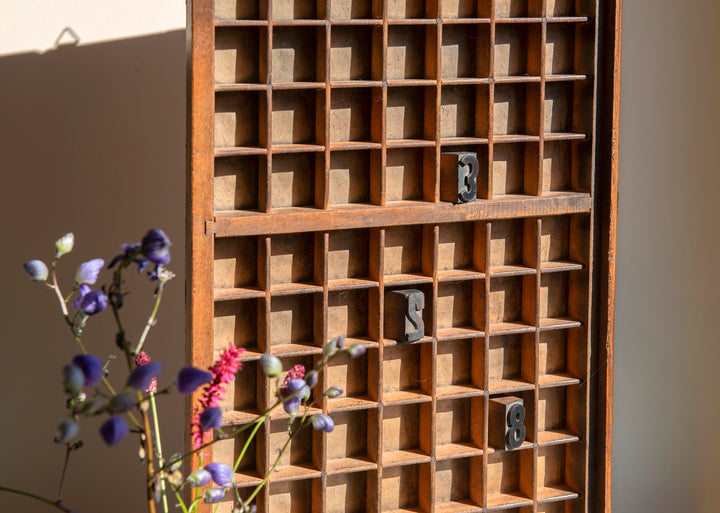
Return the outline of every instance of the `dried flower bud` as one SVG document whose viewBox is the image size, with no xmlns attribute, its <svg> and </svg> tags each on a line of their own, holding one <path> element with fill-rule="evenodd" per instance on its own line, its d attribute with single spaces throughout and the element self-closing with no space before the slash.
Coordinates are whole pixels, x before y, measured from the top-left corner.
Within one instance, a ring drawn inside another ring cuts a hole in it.
<svg viewBox="0 0 720 513">
<path fill-rule="evenodd" d="M 65 254 L 71 252 L 74 246 L 74 233 L 68 233 L 55 241 L 56 251 L 56 257 L 58 258 Z"/>
<path fill-rule="evenodd" d="M 179 470 L 174 470 L 167 476 L 167 480 L 169 481 L 171 485 L 176 488 L 182 485 L 183 481 L 183 476 L 181 471 Z"/>
<path fill-rule="evenodd" d="M 66 393 L 75 394 L 81 391 L 85 382 L 85 377 L 81 369 L 77 365 L 69 364 L 63 367 L 63 382 Z"/>
<path fill-rule="evenodd" d="M 200 425 L 202 432 L 210 429 L 216 429 L 222 427 L 222 413 L 219 407 L 209 407 L 200 414 Z"/>
<path fill-rule="evenodd" d="M 212 477 L 210 473 L 206 470 L 201 468 L 195 471 L 188 476 L 187 481 L 192 487 L 199 487 L 203 486 L 207 484 L 211 481 Z"/>
<path fill-rule="evenodd" d="M 211 475 L 214 482 L 220 486 L 227 487 L 234 485 L 234 472 L 229 466 L 223 463 L 210 463 L 204 467 Z"/>
<path fill-rule="evenodd" d="M 317 371 L 315 370 L 311 370 L 305 375 L 304 380 L 310 389 L 314 388 L 317 384 L 319 380 L 319 375 Z"/>
<path fill-rule="evenodd" d="M 334 422 L 330 416 L 323 414 L 316 414 L 311 417 L 311 421 L 314 429 L 319 431 L 328 432 L 332 432 L 334 428 Z"/>
<path fill-rule="evenodd" d="M 326 392 L 326 395 L 330 398 L 334 398 L 340 396 L 343 392 L 342 388 L 341 388 L 337 386 L 330 386 Z"/>
<path fill-rule="evenodd" d="M 105 443 L 112 446 L 118 443 L 129 433 L 129 429 L 124 419 L 118 416 L 113 416 L 100 426 L 100 433 Z"/>
<path fill-rule="evenodd" d="M 154 362 L 151 362 L 137 367 L 131 372 L 126 382 L 126 386 L 137 390 L 144 391 L 147 389 L 151 382 L 162 370 L 162 364 Z"/>
<path fill-rule="evenodd" d="M 74 420 L 68 419 L 61 423 L 58 428 L 58 431 L 54 439 L 55 443 L 64 444 L 68 442 L 72 439 L 77 436 L 79 430 L 79 426 Z"/>
<path fill-rule="evenodd" d="M 104 266 L 104 259 L 97 258 L 80 264 L 76 271 L 75 281 L 76 285 L 85 284 L 91 285 L 96 282 L 100 271 Z"/>
<path fill-rule="evenodd" d="M 271 377 L 276 377 L 280 375 L 282 371 L 282 364 L 280 360 L 275 356 L 270 354 L 264 354 L 260 360 L 260 364 L 263 371 L 266 376 Z"/>
<path fill-rule="evenodd" d="M 349 346 L 347 349 L 348 354 L 353 358 L 361 356 L 366 353 L 366 347 L 360 344 L 356 344 Z"/>
<path fill-rule="evenodd" d="M 24 264 L 23 268 L 27 275 L 34 281 L 46 281 L 48 276 L 48 269 L 45 263 L 40 260 L 30 260 Z"/>
<path fill-rule="evenodd" d="M 84 376 L 84 386 L 94 386 L 103 377 L 104 371 L 104 363 L 100 358 L 90 355 L 77 355 L 72 362 L 75 365 L 80 368 Z"/>
<path fill-rule="evenodd" d="M 181 369 L 178 374 L 176 380 L 178 391 L 182 394 L 192 393 L 198 387 L 212 381 L 213 377 L 211 373 L 191 366 L 186 366 Z"/>
<path fill-rule="evenodd" d="M 211 504 L 219 502 L 224 497 L 225 493 L 224 488 L 213 487 L 205 491 L 202 496 L 205 503 Z"/>
</svg>

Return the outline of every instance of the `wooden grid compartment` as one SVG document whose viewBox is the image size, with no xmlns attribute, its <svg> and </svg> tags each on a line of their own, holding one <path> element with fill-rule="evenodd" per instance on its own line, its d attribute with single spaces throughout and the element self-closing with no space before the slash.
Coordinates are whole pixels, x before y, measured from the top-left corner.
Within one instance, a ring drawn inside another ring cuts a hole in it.
<svg viewBox="0 0 720 513">
<path fill-rule="evenodd" d="M 320 359 L 323 343 L 339 335 L 368 349 L 360 358 L 333 358 L 312 397 L 320 398 L 321 388 L 336 384 L 345 391 L 339 398 L 322 398 L 312 409 L 330 414 L 336 423 L 332 434 L 308 430 L 295 440 L 257 504 L 260 513 L 330 513 L 589 512 L 594 452 L 591 437 L 595 404 L 589 383 L 593 338 L 595 246 L 595 170 L 598 74 L 597 58 L 598 1 L 588 0 L 215 0 L 209 28 L 209 102 L 203 111 L 212 132 L 209 155 L 210 211 L 202 213 L 204 236 L 211 235 L 212 274 L 193 278 L 212 289 L 208 331 L 214 356 L 231 342 L 245 349 L 242 370 L 222 405 L 225 425 L 244 425 L 274 402 L 274 381 L 264 378 L 257 361 L 264 352 L 280 356 L 285 371 L 298 363 L 312 368 Z M 281 411 L 264 423 L 235 475 L 243 497 L 271 466 L 285 437 L 287 415 Z M 408 344 L 391 338 L 388 296 L 406 288 L 424 292 L 424 337 Z M 488 401 L 510 396 L 524 400 L 526 439 L 517 451 L 493 446 Z M 473 152 L 478 157 L 477 201 L 452 205 L 440 191 L 447 187 L 446 152 Z M 246 440 L 243 435 L 219 443 L 211 458 L 230 464 Z"/>
<path fill-rule="evenodd" d="M 542 33 L 542 25 L 537 23 L 500 24 L 496 26 L 494 50 L 494 73 L 496 77 L 528 77 L 532 76 L 539 77 L 541 73 L 541 59 L 540 52 Z M 506 9 L 506 13 L 512 13 L 511 9 Z M 502 1 L 496 8 L 502 7 Z M 506 1 L 506 5 L 510 2 Z"/>
<path fill-rule="evenodd" d="M 460 512 L 482 511 L 482 459 L 477 457 L 438 461 L 435 471 L 435 510 L 443 513 Z"/>
<path fill-rule="evenodd" d="M 462 79 L 487 79 L 490 75 L 490 26 L 483 24 L 474 25 L 462 24 L 449 24 L 443 27 L 442 36 L 440 74 L 443 80 Z"/>
<path fill-rule="evenodd" d="M 473 397 L 471 398 L 447 399 L 438 401 L 436 409 L 436 459 L 441 460 L 460 457 L 477 456 L 482 455 L 483 439 L 483 421 L 484 405 L 482 397 Z"/>
<path fill-rule="evenodd" d="M 442 340 L 438 343 L 436 359 L 437 374 L 436 381 L 436 395 L 439 399 L 482 395 L 484 383 L 482 371 L 483 367 L 484 349 L 485 342 L 483 338 L 473 338 L 471 339 Z"/>
</svg>

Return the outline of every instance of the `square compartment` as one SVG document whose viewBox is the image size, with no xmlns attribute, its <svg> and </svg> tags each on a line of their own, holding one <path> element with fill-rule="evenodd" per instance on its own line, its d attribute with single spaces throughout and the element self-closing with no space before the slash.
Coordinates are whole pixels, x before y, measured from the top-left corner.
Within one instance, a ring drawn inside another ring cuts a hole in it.
<svg viewBox="0 0 720 513">
<path fill-rule="evenodd" d="M 357 26 L 334 26 L 331 32 L 330 63 L 330 81 L 381 80 L 381 71 L 373 66 L 373 55 L 379 55 L 381 51 L 382 39 L 382 31 L 379 27 Z"/>
<path fill-rule="evenodd" d="M 213 346 L 216 351 L 223 351 L 229 343 L 233 343 L 236 347 L 241 347 L 251 351 L 261 350 L 264 344 L 265 308 L 265 301 L 263 297 L 259 299 L 247 299 L 216 302 L 214 306 L 213 329 Z"/>
<path fill-rule="evenodd" d="M 406 511 L 411 511 L 419 513 L 428 513 L 431 509 L 430 501 L 431 475 L 430 464 L 415 465 L 394 467 L 385 467 L 382 471 L 382 498 L 381 511 L 391 511 L 395 512 Z"/>
<path fill-rule="evenodd" d="M 444 86 L 441 93 L 440 120 L 440 126 L 441 138 L 445 139 L 460 138 L 480 138 L 487 139 L 489 134 L 489 112 L 488 108 L 489 94 L 489 86 L 482 85 L 478 86 Z"/>
<path fill-rule="evenodd" d="M 508 399 L 513 402 L 517 399 L 522 400 L 525 413 L 525 417 L 522 423 L 525 428 L 526 433 L 524 439 L 518 448 L 514 449 L 506 449 L 505 443 L 506 429 L 508 429 L 506 417 L 501 413 L 504 413 L 505 408 L 500 409 L 500 417 L 492 415 L 492 409 L 494 405 L 490 405 L 491 410 L 488 416 L 489 443 L 490 453 L 495 452 L 528 452 L 532 455 L 534 444 L 535 408 L 534 385 L 523 387 L 527 390 L 522 390 L 506 391 L 501 394 L 492 394 L 489 401 L 493 402 L 502 403 Z M 497 442 L 498 434 L 501 441 Z M 528 470 L 532 471 L 532 467 Z"/>
<path fill-rule="evenodd" d="M 328 201 L 330 205 L 335 205 L 355 203 L 370 203 L 370 193 L 371 173 L 376 172 L 374 164 L 379 161 L 379 152 L 365 150 L 361 151 L 335 151 L 330 154 L 329 181 L 329 196 Z"/>
<path fill-rule="evenodd" d="M 214 131 L 214 148 L 251 147 L 265 147 L 265 130 L 267 103 L 265 93 L 253 91 L 249 92 L 237 92 L 217 93 L 215 100 Z"/>
<path fill-rule="evenodd" d="M 258 236 L 244 237 L 216 238 L 214 244 L 213 277 L 213 283 L 214 289 L 259 289 L 258 275 L 262 276 L 264 267 L 264 260 L 258 250 Z"/>
<path fill-rule="evenodd" d="M 535 333 L 530 333 L 501 336 L 490 336 L 489 341 L 488 362 L 487 366 L 489 387 L 491 393 L 502 392 L 509 392 L 515 390 L 530 389 L 534 388 L 535 354 Z"/>
<path fill-rule="evenodd" d="M 580 269 L 587 262 L 590 243 L 589 237 L 590 233 L 590 218 L 586 215 L 576 215 L 572 216 L 564 216 L 542 217 L 541 222 L 541 234 L 540 255 L 543 271 Z"/>
<path fill-rule="evenodd" d="M 507 77 L 540 76 L 541 58 L 540 49 L 542 33 L 542 26 L 538 24 L 500 24 L 496 26 L 494 52 L 494 77 Z"/>
<path fill-rule="evenodd" d="M 372 505 L 377 503 L 377 471 L 357 472 L 328 476 L 325 492 L 326 500 L 326 506 L 325 513 L 365 513 L 372 510 Z"/>
<path fill-rule="evenodd" d="M 582 13 L 582 9 L 577 9 L 577 3 L 583 3 L 587 4 L 589 2 L 579 2 L 576 0 L 546 0 L 546 12 L 548 17 L 558 17 L 590 15 L 593 12 Z M 595 1 L 589 3 L 589 4 L 595 6 Z"/>
<path fill-rule="evenodd" d="M 576 73 L 575 66 L 575 51 L 574 47 L 575 39 L 575 27 L 571 24 L 548 24 L 546 37 L 545 50 L 545 71 L 546 75 L 557 74 L 571 74 Z"/>
<path fill-rule="evenodd" d="M 508 332 L 519 332 L 534 331 L 535 317 L 535 275 L 500 277 L 490 279 L 489 307 L 489 315 L 490 331 L 497 334 Z"/>
<path fill-rule="evenodd" d="M 323 155 L 312 153 L 301 153 L 297 154 L 277 154 L 272 157 L 271 208 L 298 207 L 311 207 L 316 205 L 315 192 L 315 176 L 319 169 L 324 171 Z"/>
<path fill-rule="evenodd" d="M 490 30 L 488 25 L 478 25 L 452 24 L 443 26 L 442 37 L 441 60 L 441 77 L 445 79 L 466 78 L 487 78 L 490 74 Z"/>
<path fill-rule="evenodd" d="M 576 447 L 564 445 L 542 447 L 538 448 L 537 467 L 538 501 L 560 501 L 578 498 L 579 494 L 576 487 L 569 484 L 570 481 L 582 482 L 585 469 L 577 469 L 577 459 L 584 460 L 583 456 L 576 454 L 572 454 L 574 448 L 575 453 L 580 452 Z"/>
<path fill-rule="evenodd" d="M 317 13 L 315 0 L 272 0 L 272 20 L 288 20 L 315 19 Z"/>
<path fill-rule="evenodd" d="M 214 9 L 215 19 L 220 20 L 257 20 L 266 18 L 266 7 L 265 0 L 215 0 L 214 5 Z"/>
<path fill-rule="evenodd" d="M 480 263 L 478 255 L 483 249 L 480 243 L 476 246 L 474 242 L 476 227 L 481 226 L 471 222 L 461 223 L 443 224 L 439 226 L 439 236 L 437 262 L 439 274 L 443 277 L 443 271 L 468 271 L 475 275 Z"/>
<path fill-rule="evenodd" d="M 497 84 L 494 89 L 493 134 L 497 136 L 515 136 L 519 135 L 532 136 L 538 136 L 540 128 L 540 91 L 539 84 L 529 83 L 512 83 L 510 84 Z"/>
<path fill-rule="evenodd" d="M 427 162 L 428 169 L 434 170 L 434 147 L 432 150 L 419 148 L 399 148 L 387 150 L 385 173 L 386 201 L 423 201 L 424 171 Z"/>
<path fill-rule="evenodd" d="M 491 15 L 491 4 L 490 0 L 442 0 L 442 19 L 472 18 L 483 18 L 488 19 Z"/>
<path fill-rule="evenodd" d="M 429 461 L 430 455 L 431 403 L 422 403 L 387 406 L 383 406 L 382 433 L 383 464 L 385 469 L 392 465 L 406 464 Z"/>
<path fill-rule="evenodd" d="M 485 284 L 483 280 L 470 280 L 472 281 L 446 282 L 439 283 L 436 304 L 438 332 L 438 337 L 455 336 L 482 336 L 485 328 L 483 314 L 485 307 Z"/>
<path fill-rule="evenodd" d="M 277 480 L 285 472 L 313 473 L 313 471 L 318 471 L 322 468 L 321 455 L 322 433 L 311 429 L 301 429 L 293 438 L 286 450 L 280 458 L 275 477 Z M 288 438 L 288 423 L 287 419 L 270 420 L 269 436 L 267 438 L 271 464 L 275 461 Z M 297 469 L 289 469 L 293 466 Z"/>
<path fill-rule="evenodd" d="M 482 458 L 476 457 L 441 461 L 437 463 L 435 473 L 435 493 L 436 511 L 451 512 L 482 511 Z"/>
<path fill-rule="evenodd" d="M 568 328 L 582 325 L 580 319 L 585 317 L 584 311 L 587 307 L 587 295 L 586 272 L 572 272 L 542 273 L 539 300 L 541 327 L 546 328 Z"/>
<path fill-rule="evenodd" d="M 384 348 L 382 365 L 383 379 L 383 402 L 387 404 L 393 401 L 410 399 L 425 400 L 430 400 L 431 379 L 431 358 L 421 358 L 422 344 L 413 344 L 405 345 L 388 346 Z"/>
<path fill-rule="evenodd" d="M 272 123 L 272 145 L 311 144 L 324 145 L 324 137 L 322 133 L 324 123 L 316 124 L 316 104 L 318 109 L 324 108 L 323 92 L 308 90 L 281 90 L 273 92 L 271 121 Z"/>
<path fill-rule="evenodd" d="M 243 27 L 239 29 L 234 27 L 217 27 L 215 35 L 214 71 L 216 84 L 265 83 L 267 70 L 262 64 L 266 60 L 260 57 L 266 54 L 267 30 L 254 27 Z"/>
<path fill-rule="evenodd" d="M 298 295 L 288 295 L 272 297 L 270 315 L 270 333 L 269 342 L 272 347 L 272 352 L 277 354 L 301 352 L 314 353 L 321 352 L 320 343 L 320 324 L 322 317 L 322 294 L 315 294 L 309 295 L 302 294 Z"/>
<path fill-rule="evenodd" d="M 240 486 L 260 483 L 264 470 L 263 452 L 260 448 L 262 441 L 265 436 L 265 430 L 263 425 L 254 439 L 248 447 L 243 458 L 240 462 L 235 473 L 235 482 Z M 250 430 L 246 430 L 229 439 L 216 441 L 212 448 L 212 462 L 223 463 L 233 468 L 243 448 L 249 437 Z"/>
<path fill-rule="evenodd" d="M 402 274 L 393 276 L 387 281 L 397 280 L 384 290 L 384 301 L 383 336 L 385 345 L 403 344 L 407 347 L 417 344 L 430 342 L 434 332 L 433 317 L 433 292 L 431 284 L 431 278 L 420 278 L 414 274 Z M 423 322 L 423 337 L 411 342 L 401 341 L 397 338 L 400 331 L 398 325 L 405 326 L 405 330 L 417 330 L 408 326 L 407 315 L 403 310 L 392 309 L 398 305 L 393 305 L 391 301 L 401 301 L 394 292 L 401 290 L 419 290 L 424 296 L 424 307 L 419 315 Z M 406 285 L 398 285 L 404 281 Z"/>
<path fill-rule="evenodd" d="M 441 459 L 478 455 L 482 454 L 483 440 L 483 417 L 484 403 L 482 397 L 473 397 L 450 400 L 438 400 L 436 410 L 436 458 Z"/>
<path fill-rule="evenodd" d="M 437 387 L 436 395 L 440 398 L 482 394 L 483 383 L 482 370 L 483 366 L 484 344 L 484 338 L 472 338 L 474 339 L 443 340 L 438 342 L 436 359 Z"/>
<path fill-rule="evenodd" d="M 291 234 L 272 236 L 271 241 L 270 267 L 271 285 L 293 284 L 312 284 L 317 274 L 314 263 L 321 257 L 321 250 L 318 246 L 312 233 Z M 320 279 L 314 283 L 321 284 Z"/>
<path fill-rule="evenodd" d="M 486 504 L 488 509 L 493 508 L 500 509 L 510 507 L 531 506 L 533 494 L 533 451 L 526 450 L 518 451 L 498 451 L 487 456 L 487 493 Z"/>
<path fill-rule="evenodd" d="M 533 273 L 536 265 L 536 242 L 537 220 L 533 218 L 491 221 L 490 232 L 489 257 L 484 270 L 494 276 L 500 275 L 505 276 L 516 274 L 526 274 Z"/>
<path fill-rule="evenodd" d="M 541 387 L 574 384 L 580 383 L 579 377 L 585 374 L 585 369 L 574 369 L 578 360 L 582 361 L 582 368 L 586 359 L 587 349 L 574 332 L 572 337 L 568 335 L 572 332 L 566 330 L 553 330 L 549 331 L 540 331 L 538 354 L 539 379 Z"/>
<path fill-rule="evenodd" d="M 366 88 L 341 88 L 332 90 L 331 95 L 330 128 L 330 143 L 365 142 L 372 142 L 372 136 L 375 132 L 374 125 L 380 121 L 379 117 L 373 113 L 376 102 L 381 96 L 381 90 Z"/>
<path fill-rule="evenodd" d="M 259 198 L 260 194 L 259 187 L 259 176 L 264 176 L 267 169 L 267 160 L 265 156 L 246 156 L 242 157 L 220 158 L 215 160 L 215 167 L 213 187 L 213 207 L 215 211 L 241 210 L 256 211 L 260 210 Z"/>
<path fill-rule="evenodd" d="M 327 460 L 328 472 L 334 473 L 355 471 L 374 467 L 374 463 L 377 459 L 376 449 L 377 441 L 378 409 L 356 410 L 331 413 L 336 427 L 327 436 Z"/>
<path fill-rule="evenodd" d="M 429 17 L 434 18 L 436 17 L 434 12 L 426 12 L 426 2 L 423 0 L 387 0 L 387 19 L 412 19 Z M 429 9 L 432 2 L 428 2 L 427 8 Z"/>
<path fill-rule="evenodd" d="M 538 442 L 542 445 L 569 443 L 579 440 L 580 435 L 584 432 L 585 416 L 585 393 L 578 385 L 541 388 L 538 399 Z"/>
<path fill-rule="evenodd" d="M 330 410 L 351 405 L 355 406 L 364 401 L 368 403 L 367 407 L 374 406 L 372 400 L 377 398 L 377 381 L 370 379 L 368 365 L 374 365 L 373 374 L 377 374 L 376 370 L 377 358 L 371 358 L 370 351 L 363 356 L 352 358 L 346 353 L 333 357 L 326 367 L 327 382 L 329 386 L 339 386 L 344 392 L 340 397 L 327 400 Z"/>
<path fill-rule="evenodd" d="M 537 190 L 537 183 L 539 152 L 539 143 L 510 143 L 494 145 L 493 154 L 492 192 L 494 197 L 508 195 L 535 194 Z"/>
<path fill-rule="evenodd" d="M 357 280 L 370 280 L 369 263 L 370 231 L 366 229 L 357 230 L 343 230 L 329 232 L 327 272 L 331 287 L 334 281 Z"/>
<path fill-rule="evenodd" d="M 542 17 L 542 0 L 496 0 L 495 9 L 495 14 L 496 18 L 513 18 L 536 17 Z"/>
<path fill-rule="evenodd" d="M 426 44 L 430 43 L 435 34 L 435 27 L 417 25 L 390 25 L 388 29 L 387 56 L 387 80 L 394 80 L 435 78 L 432 67 L 434 63 L 428 62 L 426 58 Z"/>
<path fill-rule="evenodd" d="M 394 87 L 388 89 L 387 96 L 386 136 L 389 141 L 410 140 L 434 140 L 434 115 L 425 116 L 425 104 L 435 106 L 435 88 L 417 87 Z"/>
<path fill-rule="evenodd" d="M 324 28 L 301 26 L 274 26 L 273 31 L 272 68 L 272 80 L 274 84 L 297 82 L 324 82 L 325 37 Z"/>
<path fill-rule="evenodd" d="M 432 264 L 433 230 L 431 226 L 426 227 L 414 225 L 408 226 L 394 226 L 386 228 L 383 252 L 384 266 L 384 275 L 389 276 L 398 276 L 397 280 L 393 279 L 386 280 L 391 282 L 400 280 L 409 281 L 414 278 L 422 280 L 431 278 L 433 273 Z M 426 295 L 426 309 L 428 298 Z M 400 277 L 404 275 L 407 279 Z"/>
<path fill-rule="evenodd" d="M 544 133 L 569 133 L 576 132 L 574 125 L 573 113 L 574 91 L 574 84 L 570 82 L 553 82 L 546 84 L 544 103 Z"/>
<path fill-rule="evenodd" d="M 376 307 L 378 300 L 378 289 L 353 289 L 349 290 L 330 291 L 328 296 L 327 319 L 327 327 L 329 340 L 344 335 L 348 338 L 370 340 L 370 322 L 369 311 L 371 307 Z"/>
<path fill-rule="evenodd" d="M 543 154 L 542 178 L 543 188 L 542 193 L 545 194 L 556 192 L 568 192 L 573 191 L 572 175 L 573 173 L 573 143 L 566 141 L 547 141 L 544 143 Z"/>
<path fill-rule="evenodd" d="M 321 513 L 320 507 L 322 492 L 322 482 L 320 478 L 310 479 L 284 481 L 270 481 L 268 489 L 268 502 L 267 511 L 275 512 L 302 513 Z"/>
<path fill-rule="evenodd" d="M 358 19 L 372 19 L 382 17 L 382 12 L 374 13 L 374 4 L 373 0 L 332 0 L 330 3 L 330 17 L 331 21 Z"/>
</svg>

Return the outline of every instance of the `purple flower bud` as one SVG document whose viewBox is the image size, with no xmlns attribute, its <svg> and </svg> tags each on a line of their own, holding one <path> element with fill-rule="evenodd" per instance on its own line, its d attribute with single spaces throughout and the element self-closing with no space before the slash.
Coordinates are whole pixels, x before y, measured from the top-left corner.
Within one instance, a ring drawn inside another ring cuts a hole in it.
<svg viewBox="0 0 720 513">
<path fill-rule="evenodd" d="M 147 389 L 152 379 L 158 375 L 162 370 L 162 364 L 154 362 L 151 362 L 137 367 L 131 372 L 127 380 L 126 385 L 128 387 L 143 391 Z"/>
<path fill-rule="evenodd" d="M 118 394 L 111 399 L 109 403 L 109 408 L 111 412 L 116 413 L 122 413 L 126 412 L 135 407 L 137 403 L 135 399 L 127 394 Z"/>
<path fill-rule="evenodd" d="M 82 390 L 85 382 L 85 377 L 80 367 L 72 364 L 68 364 L 63 367 L 63 382 L 66 393 L 75 394 Z"/>
<path fill-rule="evenodd" d="M 210 482 L 212 478 L 211 473 L 204 469 L 198 469 L 192 473 L 188 476 L 187 481 L 192 487 L 200 487 L 205 485 Z"/>
<path fill-rule="evenodd" d="M 366 347 L 360 344 L 356 344 L 349 346 L 347 349 L 348 354 L 353 358 L 361 356 L 366 353 Z"/>
<path fill-rule="evenodd" d="M 141 248 L 143 256 L 153 263 L 160 265 L 166 265 L 170 260 L 170 255 L 169 248 L 171 244 L 168 238 L 162 230 L 152 229 L 142 238 Z"/>
<path fill-rule="evenodd" d="M 326 395 L 330 398 L 334 398 L 340 396 L 343 392 L 342 388 L 341 388 L 337 386 L 330 386 L 326 392 Z"/>
<path fill-rule="evenodd" d="M 337 340 L 332 340 L 323 345 L 323 356 L 326 357 L 330 356 L 336 353 L 338 349 L 337 342 Z"/>
<path fill-rule="evenodd" d="M 45 263 L 39 260 L 31 260 L 24 264 L 23 268 L 27 275 L 34 281 L 46 281 L 48 274 L 48 269 Z"/>
<path fill-rule="evenodd" d="M 56 257 L 60 257 L 65 254 L 71 252 L 74 246 L 74 237 L 73 233 L 67 233 L 62 237 L 55 241 L 56 251 Z"/>
<path fill-rule="evenodd" d="M 271 377 L 276 377 L 280 375 L 282 371 L 282 364 L 280 360 L 275 356 L 270 354 L 264 354 L 260 360 L 260 364 L 263 371 L 266 376 Z"/>
<path fill-rule="evenodd" d="M 330 416 L 323 414 L 316 414 L 311 417 L 311 421 L 314 429 L 319 431 L 328 432 L 332 432 L 334 428 L 334 422 Z"/>
<path fill-rule="evenodd" d="M 202 496 L 205 503 L 211 504 L 219 502 L 224 497 L 225 493 L 223 488 L 214 487 L 208 489 L 204 492 Z"/>
<path fill-rule="evenodd" d="M 80 368 L 84 376 L 84 386 L 94 386 L 103 377 L 104 371 L 104 363 L 100 358 L 90 355 L 77 355 L 72 362 L 74 365 Z"/>
<path fill-rule="evenodd" d="M 315 370 L 311 370 L 305 375 L 304 380 L 310 389 L 314 388 L 317 384 L 319 380 L 319 375 L 317 371 Z"/>
<path fill-rule="evenodd" d="M 58 428 L 58 431 L 54 439 L 55 443 L 61 444 L 65 444 L 76 436 L 77 436 L 79 429 L 78 423 L 70 419 L 68 419 L 61 423 Z"/>
<path fill-rule="evenodd" d="M 115 445 L 119 442 L 129 433 L 129 429 L 124 419 L 118 416 L 113 416 L 108 420 L 102 424 L 99 431 L 106 444 L 111 445 Z"/>
<path fill-rule="evenodd" d="M 234 472 L 229 466 L 223 463 L 210 463 L 204 467 L 211 475 L 214 482 L 220 486 L 227 487 L 234 485 Z"/>
<path fill-rule="evenodd" d="M 343 349 L 343 348 L 345 344 L 345 335 L 340 335 L 336 340 L 336 345 L 338 349 Z"/>
<path fill-rule="evenodd" d="M 100 271 L 104 266 L 104 260 L 98 258 L 82 263 L 77 269 L 75 279 L 75 284 L 86 284 L 91 285 L 96 282 Z"/>
<path fill-rule="evenodd" d="M 210 382 L 213 378 L 211 373 L 191 366 L 186 366 L 181 369 L 178 374 L 176 380 L 178 391 L 182 394 L 192 393 L 195 389 L 202 385 Z"/>
<path fill-rule="evenodd" d="M 209 407 L 201 413 L 199 417 L 201 430 L 205 431 L 209 429 L 216 429 L 222 427 L 222 413 L 219 407 Z"/>
<path fill-rule="evenodd" d="M 295 394 L 299 399 L 304 400 L 310 397 L 310 390 L 306 383 L 304 379 L 300 379 L 296 378 L 288 381 L 286 385 L 288 391 L 288 395 L 292 395 Z"/>
<path fill-rule="evenodd" d="M 83 294 L 83 288 L 81 285 L 81 296 L 75 300 L 73 304 L 77 310 L 80 310 L 87 315 L 93 315 L 101 312 L 108 306 L 108 299 L 104 292 L 100 290 L 90 290 Z"/>
</svg>

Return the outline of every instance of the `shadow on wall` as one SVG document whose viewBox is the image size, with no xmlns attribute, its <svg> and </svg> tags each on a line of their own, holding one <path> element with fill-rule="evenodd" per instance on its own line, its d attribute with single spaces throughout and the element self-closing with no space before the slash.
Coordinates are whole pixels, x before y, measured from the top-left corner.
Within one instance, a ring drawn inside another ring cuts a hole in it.
<svg viewBox="0 0 720 513">
<path fill-rule="evenodd" d="M 168 383 L 184 361 L 185 50 L 185 32 L 181 31 L 85 46 L 66 45 L 43 54 L 34 53 L 0 57 L 0 167 L 3 179 L 0 207 L 3 238 L 0 255 L 0 275 L 4 292 L 0 301 L 1 343 L 0 368 L 0 409 L 3 419 L 0 429 L 0 484 L 22 488 L 54 499 L 65 450 L 52 442 L 56 427 L 65 414 L 59 369 L 77 353 L 49 291 L 32 283 L 22 274 L 22 263 L 31 258 L 50 259 L 55 239 L 70 230 L 76 234 L 76 250 L 65 258 L 65 282 L 71 281 L 77 263 L 96 257 L 111 259 L 121 243 L 138 241 L 150 227 L 163 228 L 174 243 L 171 266 L 178 278 L 170 283 L 157 325 L 146 346 L 154 360 L 165 366 L 159 383 Z M 98 421 L 81 425 L 81 437 L 87 445 L 71 459 L 63 503 L 78 513 L 144 511 L 143 469 L 136 452 L 137 442 L 129 437 L 114 449 L 104 447 L 97 434 Z M 151 301 L 153 285 L 132 276 L 125 315 L 135 342 Z M 175 396 L 160 400 L 164 423 L 164 448 L 167 454 L 182 449 L 183 401 Z M 113 350 L 111 314 L 96 317 L 86 331 L 85 342 L 90 352 L 106 358 Z M 49 507 L 4 494 L 0 498 L 2 511 L 47 512 Z M 121 384 L 126 374 L 118 360 L 109 367 L 118 370 L 113 380 Z"/>
</svg>

